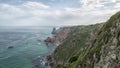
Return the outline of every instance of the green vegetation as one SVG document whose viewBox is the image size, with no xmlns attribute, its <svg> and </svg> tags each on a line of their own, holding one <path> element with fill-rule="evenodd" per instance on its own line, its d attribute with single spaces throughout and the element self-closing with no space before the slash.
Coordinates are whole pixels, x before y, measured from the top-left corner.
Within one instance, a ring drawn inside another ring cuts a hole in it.
<svg viewBox="0 0 120 68">
<path fill-rule="evenodd" d="M 120 21 L 119 22 L 117 21 L 120 20 L 120 14 L 120 12 L 119 12 L 117 13 L 110 18 L 102 27 L 103 28 L 96 28 L 98 27 L 98 23 L 97 25 L 84 26 L 80 26 L 76 27 L 79 28 L 79 31 L 76 32 L 71 34 L 60 46 L 58 46 L 54 53 L 54 58 L 61 62 L 62 63 L 57 63 L 60 64 L 57 68 L 94 68 L 94 63 L 96 62 L 97 64 L 100 60 L 100 54 L 101 56 L 100 52 L 102 48 L 103 45 L 107 45 L 109 42 L 109 44 L 112 43 L 110 39 L 114 37 L 117 37 L 118 41 L 114 41 L 117 42 L 117 45 L 120 45 L 120 29 L 114 30 L 113 30 L 114 32 L 111 31 L 111 29 L 117 28 L 116 23 L 117 23 L 120 23 Z M 91 32 L 94 33 L 94 36 L 90 36 Z M 116 34 L 113 33 L 115 32 Z M 114 36 L 115 35 L 117 36 Z M 97 59 L 94 59 L 95 58 Z"/>
<path fill-rule="evenodd" d="M 59 61 L 62 62 L 60 63 L 64 65 L 63 66 L 65 66 L 65 67 L 74 65 L 73 62 L 78 61 L 76 60 L 80 57 L 79 56 L 82 52 L 80 51 L 83 51 L 85 46 L 85 42 L 87 42 L 87 38 L 90 34 L 92 30 L 93 31 L 98 25 L 97 23 L 96 25 L 92 26 L 94 25 L 86 26 L 78 26 L 77 28 L 79 31 L 73 33 L 63 42 L 64 43 L 57 47 L 57 48 L 54 53 L 55 58 Z M 58 68 L 62 67 L 61 66 L 60 64 L 58 67 Z"/>
<path fill-rule="evenodd" d="M 73 63 L 73 62 L 77 61 L 78 57 L 79 56 L 73 56 L 75 57 L 71 57 L 69 61 L 69 63 Z"/>
</svg>

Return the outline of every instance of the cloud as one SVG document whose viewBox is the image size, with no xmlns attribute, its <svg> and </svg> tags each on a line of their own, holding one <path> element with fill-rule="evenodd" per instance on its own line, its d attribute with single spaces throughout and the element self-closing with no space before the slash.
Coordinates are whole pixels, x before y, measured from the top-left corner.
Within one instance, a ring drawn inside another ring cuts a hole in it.
<svg viewBox="0 0 120 68">
<path fill-rule="evenodd" d="M 96 23 L 100 23 L 105 21 L 113 14 L 118 11 L 119 11 L 120 5 L 120 4 L 119 0 L 88 0 L 80 0 L 80 4 L 78 4 L 82 6 L 76 7 L 70 7 L 62 6 L 62 9 L 58 9 L 57 7 L 53 9 L 54 8 L 49 5 L 47 5 L 41 2 L 34 2 L 28 1 L 18 5 L 14 5 L 10 4 L 0 3 L 0 21 L 1 21 L 0 25 L 4 25 L 24 26 L 41 26 L 52 26 L 57 25 L 55 26 L 62 25 L 84 25 Z M 53 1 L 55 0 L 50 0 Z M 110 7 L 109 5 L 110 3 Z"/>
<path fill-rule="evenodd" d="M 114 8 L 118 8 L 119 10 L 120 6 L 120 3 L 117 3 L 114 7 Z"/>
<path fill-rule="evenodd" d="M 98 9 L 96 8 L 101 8 L 110 7 L 105 5 L 109 4 L 113 5 L 111 4 L 113 3 L 117 4 L 115 3 L 120 1 L 118 0 L 80 0 L 81 5 L 82 3 L 82 8 L 85 9 L 85 8 L 89 10 Z"/>
<path fill-rule="evenodd" d="M 71 22 L 73 24 L 75 22 L 81 22 L 79 23 L 75 23 L 78 24 L 86 24 L 99 23 L 104 22 L 112 15 L 118 11 L 120 11 L 119 8 L 120 10 L 120 4 L 119 0 L 95 0 L 97 1 L 93 0 L 80 0 L 81 5 L 82 3 L 81 7 L 77 8 L 73 8 L 69 7 L 65 8 L 66 12 L 66 14 L 69 14 L 69 16 L 72 16 L 70 20 L 69 18 L 69 21 L 66 22 Z"/>
<path fill-rule="evenodd" d="M 1 21 L 0 25 L 3 26 L 7 26 L 5 25 L 10 26 L 33 26 L 31 25 L 35 26 L 33 25 L 38 25 L 40 21 L 41 22 L 42 22 L 42 18 L 44 17 L 46 9 L 47 9 L 50 7 L 46 5 L 41 3 L 33 2 L 27 2 L 25 3 L 24 3 L 20 5 L 13 5 L 2 3 L 0 3 L 0 21 Z"/>
<path fill-rule="evenodd" d="M 17 14 L 15 13 L 20 14 L 24 12 L 19 8 L 15 6 L 6 4 L 0 4 L 0 12 L 3 12 L 13 14 Z"/>
<path fill-rule="evenodd" d="M 24 3 L 23 6 L 24 6 L 31 9 L 48 9 L 50 6 L 44 4 L 39 2 L 40 3 L 34 2 L 26 2 L 28 3 Z"/>
<path fill-rule="evenodd" d="M 54 2 L 56 0 L 50 0 Z"/>
</svg>

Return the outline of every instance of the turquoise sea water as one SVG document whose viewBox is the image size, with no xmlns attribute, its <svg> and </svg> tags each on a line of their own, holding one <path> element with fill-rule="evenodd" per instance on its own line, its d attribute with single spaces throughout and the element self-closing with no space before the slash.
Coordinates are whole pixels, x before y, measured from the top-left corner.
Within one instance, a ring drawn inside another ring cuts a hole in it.
<svg viewBox="0 0 120 68">
<path fill-rule="evenodd" d="M 0 29 L 0 68 L 36 68 L 34 67 L 39 68 L 49 68 L 49 66 L 44 66 L 45 64 L 45 55 L 47 55 L 51 53 L 55 48 L 55 46 L 54 45 L 50 45 L 48 46 L 42 41 L 49 36 L 53 36 L 51 34 L 52 27 L 40 27 L 36 29 Z M 14 46 L 14 48 L 8 49 L 8 46 Z"/>
</svg>

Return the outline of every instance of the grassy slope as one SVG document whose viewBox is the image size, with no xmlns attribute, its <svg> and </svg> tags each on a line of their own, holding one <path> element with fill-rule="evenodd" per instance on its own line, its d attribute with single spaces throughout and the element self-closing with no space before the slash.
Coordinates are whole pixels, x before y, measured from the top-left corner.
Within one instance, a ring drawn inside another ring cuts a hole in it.
<svg viewBox="0 0 120 68">
<path fill-rule="evenodd" d="M 86 68 L 84 67 L 86 64 L 87 58 L 88 58 L 92 61 L 90 65 L 89 64 L 89 68 L 93 68 L 93 63 L 95 62 L 91 60 L 93 60 L 93 54 L 97 54 L 98 56 L 98 60 L 99 62 L 101 46 L 103 45 L 102 40 L 106 41 L 104 43 L 104 44 L 109 42 L 108 41 L 108 40 L 111 36 L 110 32 L 109 34 L 110 30 L 110 27 L 114 26 L 115 23 L 117 23 L 117 20 L 120 19 L 120 12 L 117 13 L 110 18 L 103 26 L 103 27 L 99 29 L 96 33 L 97 33 L 95 37 L 96 38 L 94 38 L 91 40 L 89 45 L 90 45 L 93 47 L 88 46 L 88 48 L 86 49 L 83 48 L 86 47 L 86 42 L 87 42 L 86 40 L 89 35 L 92 30 L 93 32 L 93 28 L 94 30 L 96 26 L 87 26 L 83 27 L 83 29 L 78 32 L 77 32 L 74 34 L 73 34 L 67 38 L 65 42 L 56 49 L 55 53 L 54 54 L 56 59 L 57 57 L 58 61 L 63 61 L 65 62 L 57 67 L 60 68 L 79 68 L 80 65 L 82 68 Z M 118 37 L 120 34 L 120 29 L 118 32 Z M 73 61 L 72 62 L 69 60 L 73 59 Z M 80 26 L 79 28 L 81 28 Z"/>
<path fill-rule="evenodd" d="M 83 48 L 85 44 L 86 40 L 87 42 L 87 38 L 90 34 L 92 30 L 93 31 L 97 26 L 98 25 L 91 25 L 89 26 L 79 26 L 76 28 L 80 29 L 78 31 L 71 34 L 64 42 L 64 43 L 57 47 L 57 48 L 54 53 L 55 58 L 57 58 L 57 62 L 58 61 L 62 62 L 63 65 L 67 65 L 66 64 L 69 66 L 69 63 L 72 63 L 74 61 L 70 59 L 73 58 L 73 60 L 75 56 L 77 60 L 78 56 L 79 57 L 80 52 L 80 48 Z M 61 66 L 62 66 L 62 65 L 58 65 Z"/>
</svg>

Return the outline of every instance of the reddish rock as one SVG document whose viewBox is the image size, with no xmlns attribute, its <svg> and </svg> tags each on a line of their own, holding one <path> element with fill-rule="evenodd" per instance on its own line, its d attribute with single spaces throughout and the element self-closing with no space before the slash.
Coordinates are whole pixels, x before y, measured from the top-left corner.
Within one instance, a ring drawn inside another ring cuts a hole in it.
<svg viewBox="0 0 120 68">
<path fill-rule="evenodd" d="M 48 37 L 45 41 L 44 39 L 44 42 L 53 43 L 54 43 L 55 39 L 56 38 L 52 38 Z"/>
<path fill-rule="evenodd" d="M 68 36 L 71 31 L 72 31 L 70 27 L 65 27 L 61 28 L 57 30 L 56 29 L 56 33 L 55 36 L 51 38 L 49 37 L 45 40 L 43 41 L 46 42 L 46 44 L 51 43 L 58 44 L 58 45 L 63 42 L 64 39 Z"/>
</svg>

